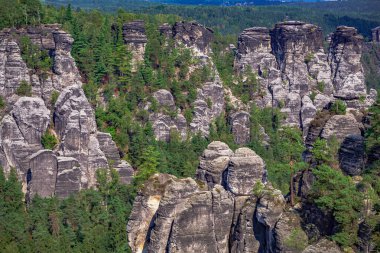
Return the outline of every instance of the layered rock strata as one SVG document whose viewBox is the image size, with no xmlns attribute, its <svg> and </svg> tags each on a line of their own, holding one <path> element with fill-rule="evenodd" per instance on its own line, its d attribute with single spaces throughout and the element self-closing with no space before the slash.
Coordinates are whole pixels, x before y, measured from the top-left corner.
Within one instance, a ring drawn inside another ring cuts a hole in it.
<svg viewBox="0 0 380 253">
<path fill-rule="evenodd" d="M 223 142 L 212 142 L 204 152 L 196 176 L 197 180 L 188 178 L 178 179 L 169 175 L 157 174 L 149 179 L 137 196 L 127 228 L 129 243 L 133 252 L 282 252 L 286 250 L 294 250 L 293 246 L 283 243 L 288 239 L 290 230 L 299 228 L 305 241 L 304 249 L 307 245 L 307 238 L 301 227 L 298 214 L 284 212 L 285 200 L 280 191 L 273 189 L 268 183 L 256 196 L 252 190 L 254 185 L 258 183 L 265 185 L 265 165 L 261 158 L 253 151 L 246 148 L 239 149 L 234 152 Z M 235 184 L 242 181 L 244 184 Z"/>
<path fill-rule="evenodd" d="M 123 27 L 123 36 L 124 42 L 127 46 L 128 50 L 132 53 L 132 71 L 136 71 L 139 63 L 140 64 L 144 59 L 145 51 L 147 41 L 147 37 L 145 33 L 145 22 L 141 20 L 137 20 L 124 24 Z"/>
<path fill-rule="evenodd" d="M 305 138 L 308 132 L 309 125 L 316 115 L 317 111 L 325 107 L 331 102 L 337 99 L 344 100 L 349 108 L 356 109 L 367 108 L 375 101 L 376 91 L 372 90 L 367 94 L 365 86 L 363 70 L 360 60 L 362 52 L 363 37 L 358 34 L 356 28 L 341 26 L 331 35 L 329 48 L 326 53 L 323 46 L 323 35 L 320 27 L 297 21 L 289 21 L 276 24 L 274 28 L 270 30 L 265 28 L 255 27 L 244 30 L 238 40 L 238 46 L 235 61 L 235 70 L 244 76 L 250 71 L 256 73 L 261 87 L 252 101 L 262 108 L 267 106 L 280 107 L 286 118 L 283 123 L 287 125 L 299 127 L 303 130 Z"/>
<path fill-rule="evenodd" d="M 2 119 L 0 123 L 0 164 L 7 175 L 11 168 L 15 168 L 23 186 L 23 190 L 29 199 L 36 195 L 44 197 L 56 196 L 63 198 L 82 189 L 96 186 L 96 169 L 114 167 L 121 173 L 123 182 L 129 182 L 134 171 L 129 164 L 121 160 L 118 150 L 110 135 L 97 131 L 94 112 L 81 87 L 81 77 L 73 59 L 70 54 L 73 39 L 57 25 L 46 25 L 38 27 L 15 30 L 11 29 L 6 29 L 0 32 L 0 56 L 2 60 L 0 66 L 0 94 L 6 102 L 8 113 Z M 53 64 L 50 70 L 42 74 L 28 68 L 21 56 L 19 41 L 24 37 L 28 37 L 33 45 L 42 50 L 48 50 Z M 42 144 L 42 137 L 47 131 L 57 139 L 58 143 L 53 150 L 45 150 Z M 32 97 L 21 97 L 15 93 L 23 81 L 32 86 Z M 59 93 L 58 99 L 52 107 L 51 96 L 54 91 Z"/>
</svg>

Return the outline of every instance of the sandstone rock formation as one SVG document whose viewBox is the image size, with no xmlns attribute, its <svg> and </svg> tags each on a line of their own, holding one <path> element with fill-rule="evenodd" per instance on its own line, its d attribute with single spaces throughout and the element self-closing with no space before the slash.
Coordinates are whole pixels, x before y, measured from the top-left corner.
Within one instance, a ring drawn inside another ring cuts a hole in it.
<svg viewBox="0 0 380 253">
<path fill-rule="evenodd" d="M 343 26 L 339 26 L 333 35 L 329 51 L 329 61 L 331 65 L 332 73 L 332 78 L 334 86 L 334 96 L 340 98 L 349 100 L 352 99 L 357 99 L 361 96 L 366 96 L 366 88 L 365 86 L 363 69 L 360 61 L 362 52 L 363 41 L 363 37 L 357 33 L 355 28 Z"/>
<path fill-rule="evenodd" d="M 206 67 L 211 69 L 211 76 L 197 88 L 197 94 L 195 102 L 192 104 L 193 110 L 193 114 L 192 121 L 188 123 L 180 109 L 175 104 L 172 94 L 166 90 L 159 90 L 154 92 L 153 96 L 157 101 L 160 108 L 159 112 L 150 113 L 149 119 L 152 123 L 156 139 L 164 141 L 170 140 L 170 131 L 177 131 L 182 139 L 186 139 L 188 131 L 195 134 L 199 133 L 203 136 L 208 136 L 210 124 L 220 115 L 224 112 L 225 104 L 224 94 L 224 89 L 217 70 L 212 61 L 212 52 L 210 43 L 213 41 L 213 31 L 195 22 L 187 22 L 184 21 L 176 23 L 172 26 L 165 24 L 159 27 L 160 33 L 170 39 L 174 40 L 175 46 L 181 50 L 184 48 L 190 50 L 196 63 L 192 64 L 189 68 L 189 75 L 195 71 Z M 150 103 L 144 109 L 149 110 Z"/>
<path fill-rule="evenodd" d="M 116 167 L 121 175 L 122 181 L 128 183 L 133 175 L 133 170 L 129 164 L 121 160 L 118 150 L 110 135 L 98 132 L 96 125 L 94 111 L 90 105 L 81 87 L 81 77 L 73 59 L 70 54 L 73 39 L 57 25 L 43 25 L 43 26 L 18 29 L 5 29 L 0 32 L 0 58 L 3 59 L 0 64 L 0 94 L 7 102 L 9 113 L 4 116 L 0 123 L 0 164 L 8 175 L 11 167 L 15 167 L 22 184 L 28 200 L 37 194 L 43 197 L 49 197 L 55 195 L 61 198 L 67 197 L 71 194 L 85 188 L 96 186 L 95 171 L 100 168 Z M 48 50 L 53 63 L 50 70 L 43 76 L 29 68 L 22 59 L 19 44 L 19 40 L 23 37 L 28 37 L 32 43 L 42 50 Z M 58 139 L 58 145 L 52 150 L 47 150 L 42 146 L 41 139 L 48 129 L 50 133 Z M 19 97 L 15 92 L 23 81 L 32 85 L 32 97 Z M 53 91 L 59 92 L 59 96 L 54 106 L 52 106 L 51 97 Z"/>
<path fill-rule="evenodd" d="M 256 27 L 244 30 L 239 37 L 237 52 L 235 58 L 235 71 L 246 76 L 246 71 L 251 71 L 256 74 L 260 84 L 260 88 L 253 101 L 257 105 L 261 107 L 271 106 L 280 107 L 282 112 L 287 116 L 283 123 L 292 126 L 301 127 L 306 138 L 309 129 L 309 125 L 316 115 L 317 110 L 321 110 L 331 102 L 338 98 L 346 101 L 347 107 L 355 109 L 366 108 L 375 102 L 373 98 L 376 93 L 373 89 L 367 94 L 365 87 L 363 70 L 360 60 L 362 52 L 363 38 L 357 32 L 355 28 L 342 26 L 337 28 L 336 32 L 331 35 L 329 50 L 325 52 L 323 46 L 323 36 L 321 28 L 317 26 L 297 21 L 288 21 L 276 24 L 274 28 L 270 30 L 266 28 Z"/>
<path fill-rule="evenodd" d="M 50 103 L 51 95 L 54 90 L 58 92 L 69 86 L 76 85 L 81 85 L 81 78 L 70 53 L 73 40 L 71 36 L 61 29 L 59 25 L 44 25 L 37 27 L 31 27 L 20 29 L 5 29 L 0 32 L 0 58 L 4 59 L 0 64 L 0 95 L 8 98 L 9 102 L 13 103 L 17 101 L 17 97 L 14 93 L 23 80 L 32 85 L 32 90 L 34 95 L 42 98 L 50 108 Z M 54 75 L 47 75 L 42 78 L 29 69 L 22 59 L 19 44 L 19 39 L 23 37 L 28 37 L 33 43 L 42 49 L 49 51 L 53 61 L 52 71 Z"/>
<path fill-rule="evenodd" d="M 176 131 L 182 139 L 186 139 L 187 133 L 187 123 L 185 117 L 181 114 L 180 110 L 176 107 L 175 102 L 173 96 L 168 90 L 161 89 L 153 93 L 153 97 L 157 103 L 157 111 L 150 114 L 149 119 L 152 123 L 152 126 L 157 140 L 165 141 L 169 141 L 172 131 Z"/>
<path fill-rule="evenodd" d="M 190 124 L 190 129 L 195 133 L 201 133 L 202 136 L 208 136 L 210 131 L 209 127 L 213 120 L 223 112 L 225 107 L 224 92 L 222 84 L 219 82 L 210 82 L 205 84 L 202 88 L 198 89 L 197 99 L 194 103 L 194 114 L 192 122 Z"/>
<path fill-rule="evenodd" d="M 190 178 L 180 179 L 167 175 L 157 174 L 151 177 L 137 196 L 127 228 L 130 245 L 133 252 L 274 252 L 276 240 L 282 242 L 286 240 L 286 231 L 290 229 L 284 225 L 277 225 L 284 211 L 285 200 L 280 191 L 274 189 L 268 184 L 257 197 L 252 193 L 253 185 L 259 182 L 264 185 L 266 184 L 263 160 L 251 150 L 244 148 L 238 149 L 234 154 L 224 142 L 212 142 L 203 153 L 196 177 L 196 181 Z M 237 181 L 244 184 L 237 185 Z"/>
<path fill-rule="evenodd" d="M 372 42 L 376 43 L 380 43 L 380 27 L 377 27 L 371 30 L 372 32 Z"/>
<path fill-rule="evenodd" d="M 191 48 L 200 55 L 208 55 L 211 51 L 210 44 L 213 39 L 213 32 L 212 30 L 194 22 L 187 22 L 183 21 L 181 22 L 176 22 L 172 29 L 173 33 L 173 37 L 176 41 L 185 45 Z"/>
<path fill-rule="evenodd" d="M 144 21 L 140 20 L 136 20 L 125 24 L 123 26 L 123 36 L 124 42 L 127 46 L 128 50 L 132 53 L 132 71 L 136 71 L 137 69 L 137 65 L 143 61 L 144 59 L 145 49 L 147 41 L 147 37 L 145 33 L 145 25 Z"/>
<path fill-rule="evenodd" d="M 234 137 L 234 140 L 236 144 L 245 144 L 249 142 L 250 140 L 250 115 L 248 112 L 242 111 L 238 111 L 231 115 L 230 116 L 230 124 L 232 128 L 232 133 Z"/>
<path fill-rule="evenodd" d="M 316 244 L 308 246 L 302 253 L 323 253 L 327 252 L 336 253 L 340 253 L 342 252 L 338 246 L 334 243 L 326 239 L 319 240 Z"/>
</svg>

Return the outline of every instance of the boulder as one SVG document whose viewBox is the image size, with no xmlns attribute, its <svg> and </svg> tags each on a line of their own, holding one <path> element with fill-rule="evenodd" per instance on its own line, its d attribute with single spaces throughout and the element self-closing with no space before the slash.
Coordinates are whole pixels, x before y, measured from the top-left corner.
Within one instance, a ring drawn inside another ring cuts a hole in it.
<svg viewBox="0 0 380 253">
<path fill-rule="evenodd" d="M 78 192 L 81 188 L 81 169 L 77 160 L 73 158 L 69 157 L 57 157 L 58 168 L 55 189 L 55 195 L 59 198 L 66 198 L 73 194 Z"/>
<path fill-rule="evenodd" d="M 292 211 L 288 211 L 283 213 L 283 214 L 276 224 L 274 231 L 274 239 L 275 243 L 274 252 L 291 253 L 301 253 L 308 245 L 308 239 L 307 235 L 303 230 L 301 224 L 301 219 L 297 212 Z"/>
<path fill-rule="evenodd" d="M 12 111 L 12 114 L 16 122 L 16 123 L 25 139 L 29 144 L 41 144 L 41 137 L 45 132 L 50 121 L 50 111 L 46 107 L 43 100 L 41 98 L 27 97 L 21 97 L 15 104 Z"/>
<path fill-rule="evenodd" d="M 223 184 L 224 177 L 224 173 L 227 168 L 230 161 L 230 156 L 233 156 L 233 151 L 229 148 L 227 144 L 219 141 L 214 141 L 208 145 L 207 149 L 205 150 L 200 158 L 200 163 L 198 168 L 196 172 L 196 178 L 206 183 L 211 188 L 216 184 Z"/>
<path fill-rule="evenodd" d="M 247 144 L 250 140 L 250 133 L 251 129 L 250 128 L 250 114 L 247 112 L 243 111 L 239 111 L 237 112 L 236 112 L 230 116 L 230 124 L 232 128 L 232 133 L 234 137 L 234 140 L 236 144 Z"/>
<path fill-rule="evenodd" d="M 175 105 L 174 98 L 170 91 L 163 89 L 161 89 L 153 93 L 153 98 L 155 98 L 157 102 L 160 107 L 166 107 L 171 110 L 175 111 L 177 109 Z"/>
<path fill-rule="evenodd" d="M 27 174 L 28 193 L 27 191 L 28 198 L 31 198 L 37 195 L 44 198 L 54 196 L 56 184 L 57 172 L 57 158 L 51 150 L 40 150 L 26 159 L 29 160 L 29 168 Z"/>
<path fill-rule="evenodd" d="M 356 120 L 354 116 L 350 114 L 346 114 L 348 115 L 335 115 L 330 118 L 326 123 L 323 128 L 323 130 L 321 134 L 321 137 L 325 139 L 330 139 L 334 137 L 338 140 L 339 143 L 342 143 L 346 137 L 350 135 L 354 135 L 361 136 L 361 126 Z"/>
<path fill-rule="evenodd" d="M 266 173 L 265 164 L 262 158 L 253 151 L 248 148 L 240 148 L 235 151 L 234 155 L 230 157 L 230 161 L 227 172 L 226 181 L 227 189 L 236 195 L 248 195 L 252 194 L 252 190 L 254 185 L 258 182 L 266 182 Z"/>
<path fill-rule="evenodd" d="M 301 253 L 327 253 L 325 252 L 334 253 L 340 253 L 342 252 L 338 246 L 333 242 L 326 239 L 322 239 L 315 244 L 309 246 Z"/>
</svg>

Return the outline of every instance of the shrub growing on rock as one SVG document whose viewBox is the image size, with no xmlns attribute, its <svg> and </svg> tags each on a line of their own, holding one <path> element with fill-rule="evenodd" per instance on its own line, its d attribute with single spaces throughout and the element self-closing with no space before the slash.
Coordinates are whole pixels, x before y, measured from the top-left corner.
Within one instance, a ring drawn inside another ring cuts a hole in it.
<svg viewBox="0 0 380 253">
<path fill-rule="evenodd" d="M 16 94 L 20 96 L 30 96 L 28 97 L 32 96 L 32 88 L 30 84 L 24 80 L 22 81 L 21 81 L 20 85 L 16 90 Z"/>
<path fill-rule="evenodd" d="M 48 131 L 42 136 L 41 141 L 41 142 L 44 148 L 47 149 L 53 150 L 54 148 L 58 143 L 58 141 L 54 134 L 52 134 Z"/>
<path fill-rule="evenodd" d="M 346 107 L 347 107 L 345 103 L 341 100 L 336 100 L 332 105 L 330 110 L 334 113 L 338 115 L 345 115 L 346 113 Z"/>
</svg>

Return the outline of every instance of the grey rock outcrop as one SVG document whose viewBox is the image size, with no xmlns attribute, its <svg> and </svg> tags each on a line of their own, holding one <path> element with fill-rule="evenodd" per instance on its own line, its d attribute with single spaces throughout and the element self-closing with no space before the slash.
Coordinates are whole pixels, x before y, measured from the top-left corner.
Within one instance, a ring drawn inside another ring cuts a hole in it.
<svg viewBox="0 0 380 253">
<path fill-rule="evenodd" d="M 346 115 L 335 115 L 330 118 L 326 123 L 323 128 L 323 130 L 321 134 L 321 137 L 325 139 L 330 139 L 334 137 L 341 143 L 347 136 L 352 135 L 356 135 L 361 136 L 360 124 L 358 123 L 353 115 L 348 114 Z"/>
<path fill-rule="evenodd" d="M 325 109 L 313 120 L 310 122 L 310 126 L 306 138 L 305 143 L 308 150 L 311 150 L 315 141 L 319 138 L 325 139 L 329 141 L 332 141 L 337 144 L 339 148 L 338 155 L 340 167 L 345 173 L 352 176 L 359 175 L 362 171 L 364 167 L 366 156 L 365 158 L 364 136 L 363 138 L 364 127 L 362 123 L 362 115 L 358 114 L 357 112 L 353 111 L 348 112 L 344 115 L 333 115 Z M 351 113 L 354 112 L 355 115 Z"/>
<path fill-rule="evenodd" d="M 72 194 L 78 192 L 81 188 L 81 169 L 78 161 L 71 157 L 57 157 L 58 168 L 55 189 L 55 195 L 60 198 L 64 198 L 68 197 Z"/>
<path fill-rule="evenodd" d="M 183 179 L 178 179 L 173 176 L 158 174 L 151 177 L 137 196 L 127 228 L 129 243 L 133 252 L 274 252 L 274 229 L 284 210 L 285 200 L 280 191 L 274 189 L 267 185 L 260 196 L 254 196 L 251 191 L 256 181 L 262 181 L 264 161 L 252 151 L 246 148 L 242 148 L 233 153 L 226 144 L 219 142 L 212 142 L 202 155 L 200 165 L 197 171 L 197 181 L 189 178 Z M 236 194 L 230 190 L 227 173 L 231 169 L 235 171 L 230 177 L 236 179 L 236 182 L 244 182 L 243 187 L 234 184 L 235 181 L 230 181 L 231 185 L 240 195 Z M 259 176 L 255 177 L 254 167 L 259 167 Z M 239 173 L 239 171 L 245 172 L 249 167 L 253 174 Z M 286 233 L 287 227 L 281 226 L 282 232 Z M 233 164 L 235 168 L 228 168 Z"/>
<path fill-rule="evenodd" d="M 340 148 L 339 153 L 340 168 L 349 175 L 353 176 L 360 175 L 363 170 L 365 166 L 365 142 L 364 138 L 360 135 L 348 135 L 343 141 Z"/>
<path fill-rule="evenodd" d="M 358 109 L 367 108 L 374 103 L 373 94 L 377 92 L 371 91 L 368 95 L 365 89 L 363 69 L 360 60 L 362 52 L 363 39 L 353 27 L 338 27 L 336 32 L 332 34 L 328 54 L 323 49 L 323 35 L 320 27 L 302 22 L 296 21 L 286 21 L 275 25 L 271 30 L 259 27 L 250 28 L 243 31 L 238 40 L 238 48 L 235 58 L 235 68 L 238 73 L 245 75 L 249 69 L 256 74 L 261 88 L 254 97 L 252 102 L 261 107 L 280 107 L 286 118 L 283 122 L 284 124 L 301 128 L 306 138 L 310 123 L 316 115 L 316 111 L 322 109 L 337 98 L 346 100 L 348 108 Z"/>
<path fill-rule="evenodd" d="M 326 239 L 319 240 L 316 244 L 308 246 L 302 253 L 323 253 L 327 252 L 332 253 L 340 253 L 342 252 L 338 246 L 333 242 Z"/>
<path fill-rule="evenodd" d="M 357 99 L 361 96 L 366 96 L 366 86 L 365 86 L 363 69 L 360 61 L 362 52 L 363 41 L 363 37 L 357 33 L 355 28 L 343 26 L 339 26 L 333 35 L 329 51 L 329 60 L 331 63 L 332 72 L 334 88 L 335 89 L 334 96 L 345 99 Z"/>
<path fill-rule="evenodd" d="M 301 253 L 305 249 L 308 244 L 308 239 L 307 234 L 303 231 L 301 223 L 302 223 L 299 214 L 293 211 L 286 211 L 278 221 L 275 226 L 274 233 L 274 238 L 276 247 L 274 252 L 295 253 Z"/>
<path fill-rule="evenodd" d="M 64 156 L 74 157 L 80 164 L 83 169 L 82 172 L 82 183 L 84 188 L 94 186 L 96 181 L 95 174 L 97 168 L 108 168 L 108 162 L 104 154 L 100 149 L 99 143 L 97 137 L 96 138 L 97 131 L 94 112 L 86 98 L 82 89 L 78 86 L 71 86 L 64 90 L 59 96 L 55 106 L 54 121 L 55 130 L 59 138 L 60 142 L 59 152 Z"/>
<path fill-rule="evenodd" d="M 207 149 L 205 150 L 200 158 L 200 164 L 197 170 L 196 174 L 196 178 L 206 183 L 211 188 L 216 184 L 222 185 L 224 179 L 223 174 L 228 167 L 230 161 L 230 157 L 233 155 L 233 151 L 225 143 L 217 141 L 214 141 L 208 145 Z"/>
<path fill-rule="evenodd" d="M 127 46 L 128 50 L 132 53 L 132 70 L 136 72 L 138 64 L 142 62 L 144 59 L 145 50 L 147 41 L 147 37 L 145 33 L 145 25 L 144 21 L 140 20 L 136 20 L 125 24 L 123 26 L 123 36 L 124 42 Z"/>
<path fill-rule="evenodd" d="M 0 124 L 0 163 L 7 176 L 11 167 L 15 167 L 28 201 L 37 194 L 43 197 L 49 197 L 55 195 L 60 198 L 65 198 L 81 189 L 96 186 L 95 171 L 100 168 L 110 168 L 107 159 L 114 160 L 123 182 L 129 183 L 133 174 L 133 170 L 129 164 L 121 160 L 119 153 L 110 135 L 98 133 L 96 126 L 94 111 L 87 100 L 81 86 L 81 76 L 70 53 L 73 42 L 72 37 L 61 29 L 60 25 L 43 25 L 35 27 L 29 27 L 18 29 L 5 29 L 0 32 L 0 56 L 2 60 L 0 64 L 0 94 L 6 100 L 7 108 Z M 43 74 L 33 69 L 29 69 L 21 56 L 19 42 L 22 37 L 27 37 L 38 49 L 47 51 L 53 63 L 50 69 L 46 69 Z M 42 137 L 47 131 L 58 140 L 58 145 L 52 150 L 44 150 L 42 143 Z M 19 97 L 16 93 L 17 89 L 24 80 L 32 86 L 32 97 Z M 55 105 L 50 102 L 53 91 L 60 93 Z M 101 146 L 97 137 L 101 140 Z"/>
<path fill-rule="evenodd" d="M 57 175 L 57 159 L 51 150 L 40 150 L 28 158 L 29 162 L 29 170 L 27 175 L 28 187 L 28 192 L 29 198 L 38 195 L 41 197 L 50 197 L 54 196 L 55 191 L 55 187 Z"/>
<path fill-rule="evenodd" d="M 372 42 L 376 43 L 380 43 L 380 26 L 378 27 L 377 27 L 371 30 L 372 32 Z"/>
<path fill-rule="evenodd" d="M 26 191 L 26 185 L 27 181 L 26 177 L 29 169 L 29 161 L 28 157 L 33 154 L 42 149 L 41 141 L 41 137 L 48 127 L 50 111 L 46 107 L 42 99 L 37 98 L 21 97 L 15 104 L 12 111 L 2 119 L 0 126 L 1 164 L 6 173 L 9 172 L 11 167 L 16 168 L 19 178 L 23 184 L 23 190 Z"/>
<path fill-rule="evenodd" d="M 277 65 L 276 60 L 273 54 L 271 54 L 271 39 L 268 28 L 258 27 L 252 27 L 244 30 L 241 34 L 238 39 L 238 44 L 236 57 L 235 62 L 235 69 L 240 73 L 246 71 L 248 66 L 254 71 L 258 73 L 269 70 L 271 68 L 276 68 Z"/>
<path fill-rule="evenodd" d="M 235 151 L 234 155 L 230 159 L 230 163 L 227 172 L 227 176 L 226 181 L 229 192 L 230 191 L 236 195 L 251 195 L 253 186 L 258 182 L 266 182 L 266 175 L 265 164 L 262 158 L 253 151 L 248 148 L 240 148 Z"/>
<path fill-rule="evenodd" d="M 13 102 L 18 101 L 15 92 L 23 80 L 32 85 L 32 90 L 33 94 L 40 97 L 45 101 L 46 105 L 50 107 L 50 102 L 52 91 L 60 91 L 69 86 L 81 84 L 81 78 L 75 64 L 75 62 L 70 53 L 71 48 L 73 41 L 72 37 L 67 33 L 61 29 L 60 25 L 52 24 L 54 25 L 43 25 L 36 27 L 30 27 L 19 29 L 5 29 L 0 32 L 0 57 L 5 60 L 0 62 L 0 94 L 4 97 L 8 97 L 9 102 Z M 54 75 L 48 75 L 40 76 L 27 67 L 21 56 L 21 52 L 18 41 L 22 37 L 28 37 L 32 43 L 44 50 L 48 51 L 53 63 L 51 70 Z"/>
<path fill-rule="evenodd" d="M 165 141 L 169 141 L 171 135 L 173 131 L 177 132 L 182 140 L 186 139 L 187 133 L 187 122 L 185 118 L 180 111 L 176 106 L 173 96 L 168 90 L 161 89 L 153 93 L 153 98 L 156 100 L 158 107 L 157 111 L 150 114 L 149 119 L 151 121 L 155 136 L 157 140 Z"/>
<path fill-rule="evenodd" d="M 230 116 L 230 124 L 232 128 L 232 133 L 234 137 L 234 140 L 236 144 L 245 144 L 249 142 L 250 140 L 250 115 L 248 112 L 242 111 L 238 111 L 231 115 Z"/>
<path fill-rule="evenodd" d="M 232 253 L 249 252 L 261 252 L 266 246 L 259 243 L 265 241 L 265 226 L 259 223 L 258 222 L 255 216 L 257 198 L 253 197 L 242 196 L 235 198 L 235 210 L 233 226 L 232 226 L 230 238 L 231 251 Z"/>
<path fill-rule="evenodd" d="M 195 53 L 208 55 L 211 51 L 210 44 L 214 37 L 212 30 L 194 22 L 187 22 L 183 21 L 181 22 L 176 22 L 173 28 L 173 38 L 177 41 L 193 49 Z"/>
<path fill-rule="evenodd" d="M 200 88 L 198 90 L 197 98 L 193 105 L 194 107 L 194 113 L 192 122 L 190 124 L 190 128 L 192 132 L 196 133 L 200 132 L 202 136 L 208 136 L 210 131 L 209 127 L 211 122 L 218 116 L 221 115 L 225 108 L 224 91 L 222 84 L 216 81 L 214 82 L 210 82 L 205 84 Z"/>
</svg>

